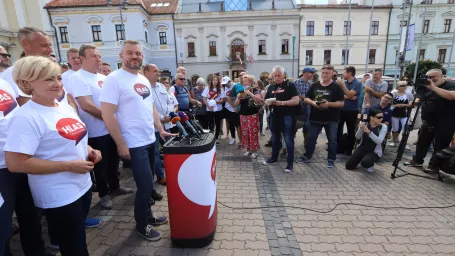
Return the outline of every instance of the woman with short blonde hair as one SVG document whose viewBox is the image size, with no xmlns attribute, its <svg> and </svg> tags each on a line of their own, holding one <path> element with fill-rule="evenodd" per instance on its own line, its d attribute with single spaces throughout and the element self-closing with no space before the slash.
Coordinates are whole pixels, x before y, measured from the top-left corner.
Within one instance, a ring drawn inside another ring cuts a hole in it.
<svg viewBox="0 0 455 256">
<path fill-rule="evenodd" d="M 89 171 L 93 169 L 95 164 L 101 160 L 101 153 L 88 146 L 87 130 L 85 125 L 69 105 L 55 102 L 64 93 L 60 75 L 60 66 L 46 57 L 28 56 L 16 62 L 13 73 L 13 78 L 23 92 L 32 96 L 30 100 L 14 113 L 8 126 L 8 134 L 4 148 L 7 167 L 13 173 L 28 173 L 28 181 L 36 207 L 44 209 L 49 225 L 56 229 L 52 231 L 59 238 L 59 248 L 62 255 L 88 255 L 86 241 L 84 220 L 87 216 L 91 199 L 91 188 L 92 184 Z"/>
</svg>

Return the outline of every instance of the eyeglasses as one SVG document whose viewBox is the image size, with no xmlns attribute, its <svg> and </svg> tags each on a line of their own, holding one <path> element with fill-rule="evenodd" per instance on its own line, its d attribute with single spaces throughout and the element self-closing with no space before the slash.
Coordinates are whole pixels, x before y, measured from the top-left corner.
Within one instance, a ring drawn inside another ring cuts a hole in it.
<svg viewBox="0 0 455 256">
<path fill-rule="evenodd" d="M 185 80 L 185 78 L 178 78 L 178 80 Z"/>
<path fill-rule="evenodd" d="M 380 120 L 384 118 L 383 116 L 374 116 L 375 118 Z"/>
<path fill-rule="evenodd" d="M 4 58 L 9 58 L 12 56 L 10 54 L 2 53 L 0 53 L 0 55 Z"/>
</svg>

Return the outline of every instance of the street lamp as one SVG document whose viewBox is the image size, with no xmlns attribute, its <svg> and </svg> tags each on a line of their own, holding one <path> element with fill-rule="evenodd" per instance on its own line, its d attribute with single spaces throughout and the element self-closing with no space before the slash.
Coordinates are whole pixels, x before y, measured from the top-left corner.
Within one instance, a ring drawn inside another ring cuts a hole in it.
<svg viewBox="0 0 455 256">
<path fill-rule="evenodd" d="M 126 39 L 125 26 L 124 28 L 123 15 L 122 10 L 127 10 L 128 0 L 118 0 L 118 5 L 120 13 L 121 24 L 122 30 L 122 39 L 124 40 Z M 112 0 L 106 0 L 106 2 L 108 6 L 112 6 Z"/>
</svg>

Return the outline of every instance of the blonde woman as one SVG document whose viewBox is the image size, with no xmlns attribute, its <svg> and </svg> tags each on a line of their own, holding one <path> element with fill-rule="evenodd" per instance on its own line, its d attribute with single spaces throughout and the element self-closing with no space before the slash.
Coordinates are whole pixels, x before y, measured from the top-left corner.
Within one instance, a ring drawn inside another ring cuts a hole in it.
<svg viewBox="0 0 455 256">
<path fill-rule="evenodd" d="M 240 119 L 242 134 L 242 140 L 241 149 L 247 148 L 245 156 L 249 156 L 253 159 L 257 157 L 257 149 L 259 149 L 259 139 L 258 135 L 259 131 L 259 110 L 261 107 L 262 98 L 258 89 L 253 87 L 255 77 L 251 75 L 244 75 L 242 81 L 243 79 L 243 91 L 237 92 L 237 98 L 235 102 L 235 107 L 240 107 Z"/>
<path fill-rule="evenodd" d="M 28 181 L 36 207 L 44 209 L 49 225 L 55 228 L 53 231 L 59 240 L 60 251 L 63 256 L 70 255 L 88 255 L 84 221 L 87 216 L 92 195 L 91 188 L 92 184 L 89 172 L 101 159 L 101 153 L 88 146 L 87 130 L 85 125 L 69 105 L 55 102 L 64 93 L 60 75 L 61 69 L 58 64 L 45 57 L 30 56 L 21 59 L 16 63 L 13 73 L 14 80 L 19 86 L 23 93 L 32 97 L 29 101 L 16 111 L 8 126 L 8 134 L 4 148 L 7 167 L 13 173 L 28 173 Z"/>
<path fill-rule="evenodd" d="M 159 81 L 161 83 L 165 86 L 166 90 L 168 93 L 169 98 L 171 99 L 170 104 L 168 104 L 168 109 L 169 111 L 178 112 L 178 102 L 175 96 L 175 95 L 170 92 L 170 79 L 167 77 L 161 77 Z M 174 124 L 172 127 L 175 126 Z"/>
</svg>

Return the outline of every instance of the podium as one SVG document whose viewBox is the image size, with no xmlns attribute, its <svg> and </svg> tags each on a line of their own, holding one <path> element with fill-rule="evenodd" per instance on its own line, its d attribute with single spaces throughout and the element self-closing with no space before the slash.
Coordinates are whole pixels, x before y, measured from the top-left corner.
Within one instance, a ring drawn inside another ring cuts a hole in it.
<svg viewBox="0 0 455 256">
<path fill-rule="evenodd" d="M 164 144 L 163 148 L 167 186 L 170 225 L 172 242 L 176 247 L 197 248 L 204 247 L 210 244 L 213 240 L 215 234 L 217 218 L 216 167 L 216 153 L 215 138 L 213 133 L 205 133 L 200 140 L 192 138 L 191 143 L 188 138 L 181 139 L 177 138 L 173 138 Z"/>
</svg>

